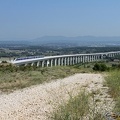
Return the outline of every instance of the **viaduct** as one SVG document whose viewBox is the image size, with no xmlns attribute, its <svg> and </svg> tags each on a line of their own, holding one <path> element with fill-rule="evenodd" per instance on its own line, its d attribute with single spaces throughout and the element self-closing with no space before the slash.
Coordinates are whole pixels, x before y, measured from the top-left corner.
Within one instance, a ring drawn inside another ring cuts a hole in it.
<svg viewBox="0 0 120 120">
<path fill-rule="evenodd" d="M 120 55 L 120 51 L 115 51 L 113 52 L 109 52 L 99 53 L 83 54 L 77 54 L 67 55 L 51 56 L 47 56 L 38 58 L 34 58 L 21 60 L 15 60 L 11 61 L 11 63 L 16 65 L 18 66 L 23 65 L 27 66 L 28 65 L 32 65 L 30 66 L 36 65 L 38 67 L 45 67 L 60 66 L 72 65 L 80 63 L 85 63 L 97 61 L 101 61 L 107 58 L 107 57 L 111 58 L 116 56 L 119 55 Z"/>
</svg>

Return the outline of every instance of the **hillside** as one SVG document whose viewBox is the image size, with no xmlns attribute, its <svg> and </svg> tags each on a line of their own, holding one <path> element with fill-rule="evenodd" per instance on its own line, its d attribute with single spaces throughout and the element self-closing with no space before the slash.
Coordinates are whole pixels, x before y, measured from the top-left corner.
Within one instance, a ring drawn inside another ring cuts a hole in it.
<svg viewBox="0 0 120 120">
<path fill-rule="evenodd" d="M 66 103 L 70 98 L 70 96 L 76 96 L 80 91 L 81 90 L 85 88 L 90 93 L 94 91 L 95 92 L 99 91 L 98 95 L 100 96 L 99 97 L 97 96 L 93 99 L 97 100 L 100 99 L 101 103 L 100 101 L 97 109 L 96 107 L 96 110 L 100 111 L 103 115 L 107 109 L 112 109 L 113 105 L 111 104 L 112 98 L 110 99 L 108 94 L 107 96 L 107 91 L 108 89 L 102 85 L 104 80 L 102 75 L 98 74 L 78 74 L 62 79 L 60 79 L 56 81 L 52 81 L 52 82 L 39 85 L 28 88 L 21 90 L 16 91 L 8 95 L 0 95 L 0 119 L 10 120 L 17 119 L 28 120 L 26 119 L 33 120 L 45 120 L 50 119 L 51 113 L 52 112 L 60 105 Z M 107 105 L 106 103 L 105 101 L 107 101 Z M 108 98 L 105 97 L 108 96 Z M 104 94 L 102 95 L 99 94 Z"/>
</svg>

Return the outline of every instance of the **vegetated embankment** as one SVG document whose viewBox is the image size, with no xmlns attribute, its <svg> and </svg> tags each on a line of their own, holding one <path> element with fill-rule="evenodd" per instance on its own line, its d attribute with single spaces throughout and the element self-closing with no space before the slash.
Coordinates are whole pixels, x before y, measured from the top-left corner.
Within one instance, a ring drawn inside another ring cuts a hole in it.
<svg viewBox="0 0 120 120">
<path fill-rule="evenodd" d="M 112 110 L 113 105 L 111 104 L 112 102 L 112 100 L 107 93 L 108 88 L 103 86 L 103 83 L 104 79 L 102 75 L 98 74 L 90 74 L 84 73 L 86 74 L 76 74 L 72 76 L 62 79 L 58 79 L 57 81 L 53 81 L 49 83 L 46 83 L 39 85 L 34 86 L 20 90 L 18 90 L 14 92 L 7 95 L 5 94 L 1 94 L 0 97 L 0 119 L 3 120 L 14 120 L 12 119 L 19 120 L 44 120 L 51 119 L 48 117 L 51 117 L 51 113 L 61 104 L 65 103 L 69 100 L 71 95 L 74 96 L 76 96 L 78 92 L 80 92 L 81 89 L 85 89 L 88 91 L 93 93 L 94 95 L 94 102 L 96 99 L 96 102 L 99 101 L 98 106 L 102 111 L 102 113 L 103 113 L 109 109 L 110 110 Z"/>
</svg>

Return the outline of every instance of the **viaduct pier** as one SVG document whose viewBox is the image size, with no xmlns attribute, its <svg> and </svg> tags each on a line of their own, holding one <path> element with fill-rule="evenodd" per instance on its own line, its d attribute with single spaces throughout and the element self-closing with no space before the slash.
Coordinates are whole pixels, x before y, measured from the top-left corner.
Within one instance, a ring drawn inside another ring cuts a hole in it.
<svg viewBox="0 0 120 120">
<path fill-rule="evenodd" d="M 90 62 L 99 61 L 101 61 L 107 58 L 111 58 L 116 56 L 119 55 L 120 55 L 120 51 L 113 51 L 115 52 L 110 52 L 98 53 L 82 54 L 76 54 L 66 55 L 50 56 L 41 57 L 24 59 L 16 59 L 11 61 L 11 63 L 16 65 L 18 66 L 23 65 L 27 66 L 28 65 L 34 66 L 35 65 L 38 67 L 45 67 L 60 66 L 74 65 L 74 64 Z"/>
</svg>

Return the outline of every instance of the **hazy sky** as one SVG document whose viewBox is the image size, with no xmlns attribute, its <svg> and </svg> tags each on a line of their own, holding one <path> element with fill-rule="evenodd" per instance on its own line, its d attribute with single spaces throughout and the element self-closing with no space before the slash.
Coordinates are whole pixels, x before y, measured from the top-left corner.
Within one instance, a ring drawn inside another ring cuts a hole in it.
<svg viewBox="0 0 120 120">
<path fill-rule="evenodd" d="M 120 0 L 0 0 L 0 40 L 13 39 L 30 39 L 39 37 L 47 35 L 58 36 L 56 35 L 69 36 L 83 36 L 87 35 L 102 36 L 120 36 Z"/>
</svg>

